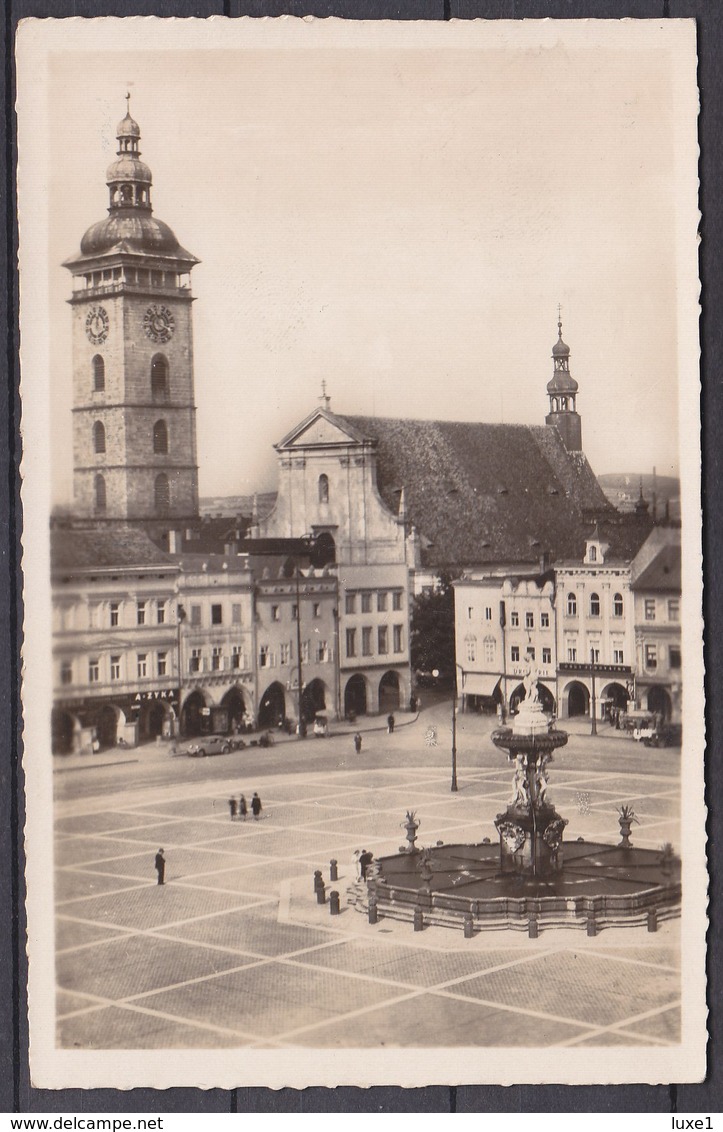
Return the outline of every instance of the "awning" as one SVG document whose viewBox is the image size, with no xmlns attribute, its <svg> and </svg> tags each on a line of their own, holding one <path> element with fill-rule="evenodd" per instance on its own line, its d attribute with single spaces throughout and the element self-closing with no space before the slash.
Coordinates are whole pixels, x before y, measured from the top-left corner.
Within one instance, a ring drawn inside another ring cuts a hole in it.
<svg viewBox="0 0 723 1132">
<path fill-rule="evenodd" d="M 502 676 L 494 674 L 465 673 L 463 681 L 463 693 L 466 694 L 492 697 L 500 682 Z"/>
</svg>

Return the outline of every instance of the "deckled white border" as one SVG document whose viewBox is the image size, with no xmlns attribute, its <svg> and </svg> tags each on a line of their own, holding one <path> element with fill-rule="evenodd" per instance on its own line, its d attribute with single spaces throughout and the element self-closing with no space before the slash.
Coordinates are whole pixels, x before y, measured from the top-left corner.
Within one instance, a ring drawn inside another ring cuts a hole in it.
<svg viewBox="0 0 723 1132">
<path fill-rule="evenodd" d="M 30 980 L 31 1075 L 37 1087 L 197 1087 L 382 1085 L 675 1082 L 701 1080 L 705 1072 L 705 975 L 706 889 L 703 790 L 703 693 L 699 411 L 699 291 L 696 235 L 698 220 L 696 45 L 694 21 L 547 21 L 355 22 L 305 19 L 161 20 L 151 17 L 22 21 L 17 44 L 18 77 L 20 264 L 25 605 L 23 702 L 29 706 L 25 720 L 26 827 Z M 48 179 L 48 63 L 51 52 L 122 50 L 196 51 L 257 47 L 350 49 L 372 47 L 499 49 L 554 45 L 560 41 L 592 49 L 605 46 L 630 52 L 655 46 L 671 52 L 676 113 L 674 136 L 677 199 L 679 394 L 682 506 L 685 538 L 683 560 L 683 641 L 685 708 L 683 767 L 683 946 L 684 1002 L 681 1046 L 666 1048 L 612 1048 L 336 1050 L 71 1051 L 54 1049 L 54 967 L 51 889 L 52 860 L 52 778 L 49 729 L 51 667 L 48 516 L 50 505 L 47 458 L 50 427 L 48 310 L 49 296 L 47 191 Z"/>
</svg>

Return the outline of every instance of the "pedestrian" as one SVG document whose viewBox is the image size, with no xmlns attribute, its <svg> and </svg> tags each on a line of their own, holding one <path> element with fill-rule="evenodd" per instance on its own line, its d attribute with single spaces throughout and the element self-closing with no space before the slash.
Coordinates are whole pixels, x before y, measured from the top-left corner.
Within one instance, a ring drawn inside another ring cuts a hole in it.
<svg viewBox="0 0 723 1132">
<path fill-rule="evenodd" d="M 388 729 L 388 733 L 391 734 L 394 732 L 395 720 L 394 716 L 391 712 L 387 719 Z"/>
<path fill-rule="evenodd" d="M 164 885 L 165 881 L 165 860 L 163 847 L 159 849 L 155 857 L 155 868 L 157 872 L 157 881 L 158 885 Z"/>
<path fill-rule="evenodd" d="M 233 822 L 236 819 L 237 811 L 237 803 L 235 797 L 230 797 L 228 801 L 229 808 L 230 812 L 230 817 Z"/>
<path fill-rule="evenodd" d="M 239 815 L 241 819 L 245 821 L 247 816 L 248 810 L 247 803 L 244 795 L 241 793 L 238 806 Z"/>
<path fill-rule="evenodd" d="M 362 748 L 362 738 L 361 733 L 357 732 L 354 736 L 354 744 L 356 753 L 360 755 Z"/>
<path fill-rule="evenodd" d="M 355 850 L 353 855 L 354 861 L 355 877 L 356 881 L 361 881 L 361 866 L 360 862 L 361 852 L 358 848 L 357 850 Z"/>
<path fill-rule="evenodd" d="M 262 807 L 260 798 L 257 792 L 254 792 L 251 803 L 251 809 L 253 814 L 254 820 L 258 820 Z"/>
<path fill-rule="evenodd" d="M 363 850 L 360 856 L 360 865 L 361 879 L 364 880 L 366 879 L 367 870 L 373 859 L 373 854 L 367 850 Z"/>
</svg>

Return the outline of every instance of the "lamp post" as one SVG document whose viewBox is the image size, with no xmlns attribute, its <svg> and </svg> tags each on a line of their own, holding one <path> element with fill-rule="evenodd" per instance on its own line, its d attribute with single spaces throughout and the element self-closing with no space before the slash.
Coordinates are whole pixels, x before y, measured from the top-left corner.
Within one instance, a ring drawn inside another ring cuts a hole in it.
<svg viewBox="0 0 723 1132">
<path fill-rule="evenodd" d="M 591 680 L 591 696 L 592 710 L 591 735 L 597 735 L 596 704 L 595 664 L 595 650 L 591 647 L 590 656 Z"/>
<path fill-rule="evenodd" d="M 302 693 L 303 689 L 302 666 L 301 639 L 301 608 L 299 574 L 299 567 L 297 562 L 295 574 L 296 586 L 296 606 L 297 610 L 296 627 L 297 647 L 298 669 L 298 740 L 305 738 L 305 725 L 302 712 Z"/>
<path fill-rule="evenodd" d="M 454 681 L 452 695 L 452 748 L 451 752 L 452 756 L 452 767 L 451 792 L 458 792 L 457 775 L 457 758 L 456 735 L 457 684 L 456 667 L 455 668 Z M 436 680 L 440 674 L 438 669 L 434 669 L 432 674 Z"/>
</svg>

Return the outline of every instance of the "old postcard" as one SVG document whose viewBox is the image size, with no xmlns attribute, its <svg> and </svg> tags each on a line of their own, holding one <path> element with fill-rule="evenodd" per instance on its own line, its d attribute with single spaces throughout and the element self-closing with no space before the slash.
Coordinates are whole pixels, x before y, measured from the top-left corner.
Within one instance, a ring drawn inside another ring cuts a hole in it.
<svg viewBox="0 0 723 1132">
<path fill-rule="evenodd" d="M 23 691 L 32 1081 L 38 1087 L 684 1082 L 704 1077 L 706 900 L 701 569 L 696 43 L 694 21 L 368 22 L 220 19 L 26 20 L 17 38 L 25 610 Z"/>
</svg>

